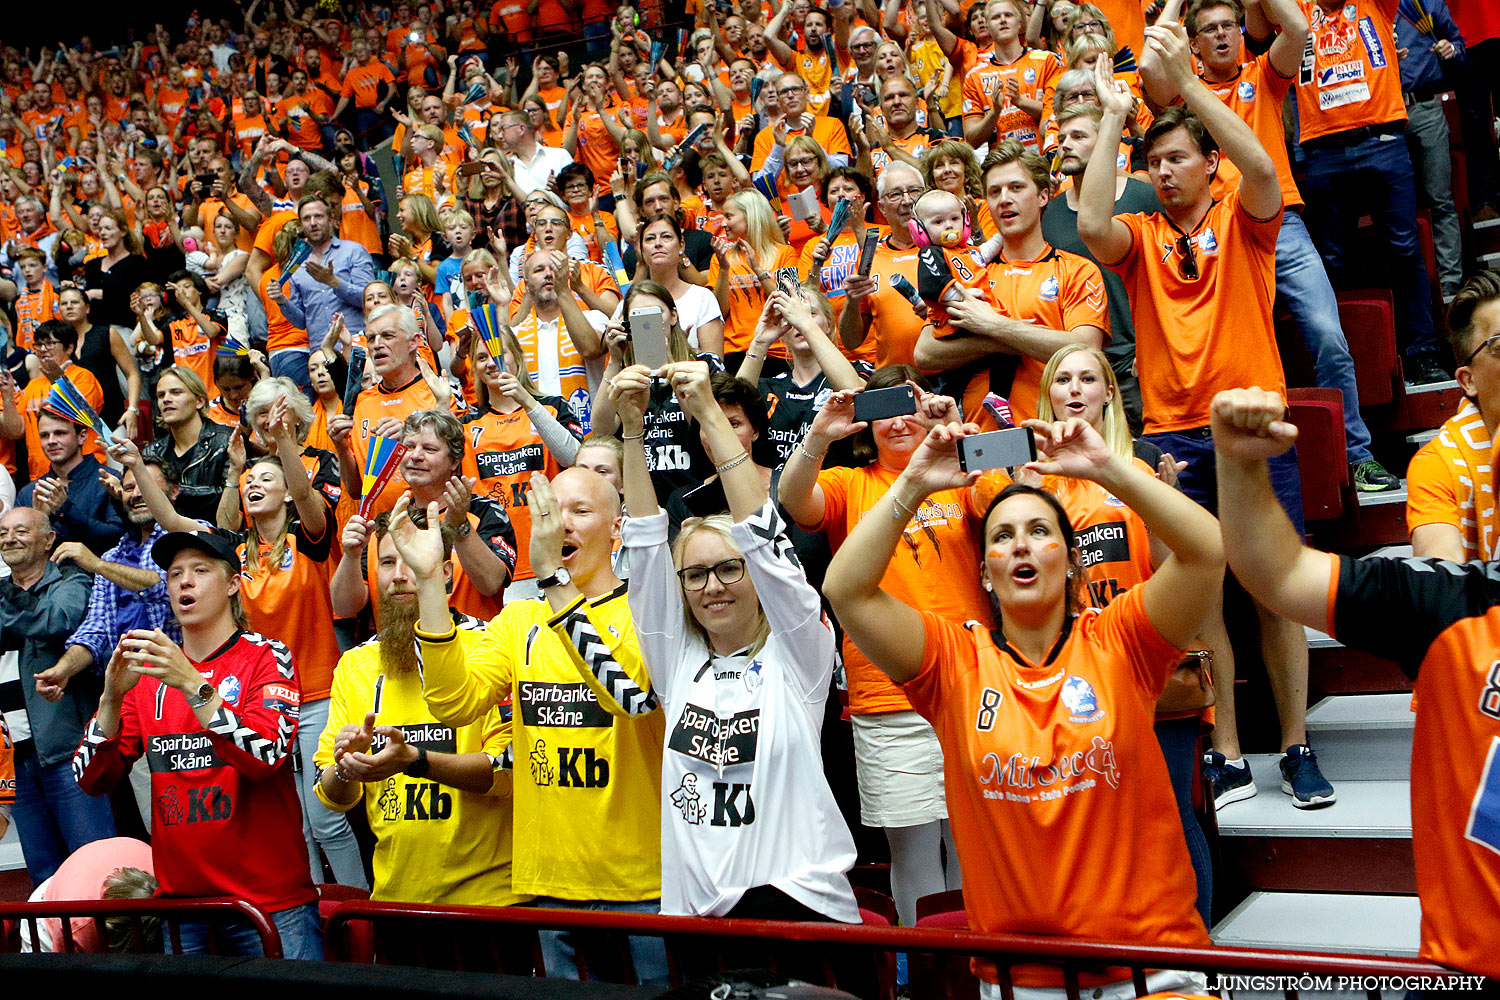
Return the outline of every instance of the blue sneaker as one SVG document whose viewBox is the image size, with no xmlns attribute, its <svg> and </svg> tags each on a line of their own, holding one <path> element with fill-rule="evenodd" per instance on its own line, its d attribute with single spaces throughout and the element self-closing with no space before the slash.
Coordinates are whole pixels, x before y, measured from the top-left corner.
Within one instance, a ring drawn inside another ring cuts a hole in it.
<svg viewBox="0 0 1500 1000">
<path fill-rule="evenodd" d="M 1282 778 L 1281 790 L 1292 796 L 1294 806 L 1301 809 L 1316 808 L 1332 804 L 1336 799 L 1335 790 L 1319 771 L 1315 754 L 1307 744 L 1289 746 L 1279 762 Z"/>
<path fill-rule="evenodd" d="M 1210 751 L 1204 755 L 1203 769 L 1210 782 L 1216 811 L 1229 803 L 1254 797 L 1258 792 L 1248 763 L 1241 759 L 1237 765 L 1230 765 L 1223 754 L 1216 751 Z"/>
</svg>

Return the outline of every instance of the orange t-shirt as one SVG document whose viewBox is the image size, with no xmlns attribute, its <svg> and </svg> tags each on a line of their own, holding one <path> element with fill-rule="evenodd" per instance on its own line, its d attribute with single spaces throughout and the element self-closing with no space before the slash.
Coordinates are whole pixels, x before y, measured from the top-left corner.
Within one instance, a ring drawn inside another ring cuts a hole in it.
<svg viewBox="0 0 1500 1000">
<path fill-rule="evenodd" d="M 381 381 L 359 393 L 351 416 L 354 424 L 352 444 L 358 467 L 362 475 L 369 441 L 379 423 L 386 418 L 404 419 L 412 413 L 436 407 L 436 400 L 426 382 L 419 375 L 410 382 L 394 390 L 387 389 Z M 380 496 L 371 508 L 371 518 L 394 507 L 396 502 L 409 487 L 398 471 L 392 475 Z M 361 498 L 353 497 L 356 506 Z"/>
<path fill-rule="evenodd" d="M 589 110 L 581 113 L 576 139 L 576 160 L 589 167 L 596 179 L 595 194 L 609 193 L 609 178 L 616 168 L 619 149 L 604 123 L 600 113 Z M 610 103 L 602 112 L 606 115 L 615 115 L 621 106 L 617 100 Z"/>
<path fill-rule="evenodd" d="M 369 215 L 358 195 L 353 189 L 347 186 L 341 203 L 340 238 L 357 243 L 362 246 L 373 255 L 381 255 L 384 251 L 380 238 L 378 221 Z M 369 198 L 369 185 L 367 181 L 356 181 Z"/>
<path fill-rule="evenodd" d="M 824 115 L 815 115 L 811 135 L 826 154 L 841 153 L 849 157 L 851 164 L 854 160 L 843 121 Z M 775 144 L 774 130 L 770 128 L 764 128 L 756 135 L 752 157 L 752 170 L 760 170 Z M 804 129 L 788 130 L 788 140 L 807 133 Z"/>
<path fill-rule="evenodd" d="M 932 723 L 943 749 L 947 807 L 965 870 L 965 905 L 971 929 L 984 933 L 1131 941 L 1150 947 L 1207 947 L 1210 940 L 1195 907 L 1197 889 L 1168 774 L 1153 733 L 1156 701 L 1183 655 L 1161 637 L 1145 614 L 1141 589 L 1136 587 L 1101 611 L 1089 610 L 1069 622 L 1047 663 L 1035 666 L 976 622 L 967 627 L 924 611 L 924 654 L 920 672 L 902 688 L 918 712 Z M 1056 968 L 1019 966 L 1012 970 L 1019 985 L 1056 987 L 1063 981 Z M 1084 986 L 1129 978 L 1128 969 L 1083 976 Z M 975 972 L 988 982 L 998 981 L 993 962 L 975 960 Z M 993 863 L 1004 858 L 1047 859 L 1038 865 Z"/>
<path fill-rule="evenodd" d="M 753 271 L 735 252 L 732 256 L 727 278 L 729 299 L 729 307 L 724 316 L 724 353 L 729 354 L 743 352 L 749 349 L 767 297 Z M 778 272 L 784 269 L 798 270 L 797 258 L 791 246 L 778 243 L 773 260 L 759 262 L 764 273 L 775 279 Z M 707 274 L 707 288 L 715 290 L 722 267 L 716 254 L 710 264 Z M 774 356 L 786 358 L 785 345 L 779 341 L 769 351 Z"/>
<path fill-rule="evenodd" d="M 1050 329 L 1069 331 L 1085 326 L 1096 327 L 1103 332 L 1102 344 L 1109 343 L 1109 323 L 1107 295 L 1098 266 L 1085 257 L 1048 247 L 1037 261 L 997 259 L 988 269 L 989 299 L 1008 317 Z M 1008 398 L 1017 421 L 1036 417 L 1041 375 L 1047 361 L 1021 355 Z M 966 392 L 964 413 L 982 414 L 981 402 L 988 389 L 987 376 L 976 397 Z"/>
<path fill-rule="evenodd" d="M 1437 436 L 1423 445 L 1412 459 L 1407 470 L 1408 498 L 1406 508 L 1408 532 L 1427 524 L 1450 524 L 1461 531 L 1464 539 L 1465 560 L 1495 560 L 1500 533 L 1500 513 L 1496 509 L 1494 483 L 1495 449 L 1476 404 L 1466 397 L 1457 413 L 1442 425 Z"/>
<path fill-rule="evenodd" d="M 882 590 L 904 602 L 954 622 L 988 618 L 988 602 L 975 570 L 982 558 L 976 527 L 984 513 L 973 490 L 945 490 L 925 499 L 906 528 L 882 579 Z M 824 495 L 825 509 L 822 523 L 802 527 L 827 533 L 829 543 L 835 552 L 862 518 L 893 485 L 900 473 L 875 462 L 863 468 L 834 467 L 820 471 L 817 482 Z M 898 687 L 845 636 L 842 650 L 848 679 L 849 709 L 855 715 L 911 710 L 912 705 Z M 933 580 L 943 580 L 943 587 L 933 587 Z"/>
<path fill-rule="evenodd" d="M 1054 494 L 1064 506 L 1073 527 L 1092 605 L 1101 609 L 1108 606 L 1116 597 L 1152 576 L 1149 532 L 1140 516 L 1098 484 L 1091 481 L 1059 476 L 1048 476 L 1043 479 L 1042 488 Z M 1132 463 L 1154 475 L 1156 471 L 1134 457 Z"/>
<path fill-rule="evenodd" d="M 1314 0 L 1298 0 L 1310 27 L 1310 36 L 1296 88 L 1301 142 L 1366 126 L 1407 121 L 1393 30 L 1399 0 L 1346 0 L 1336 12 L 1329 14 Z"/>
<path fill-rule="evenodd" d="M 25 420 L 25 439 L 27 447 L 29 478 L 34 480 L 49 473 L 51 466 L 43 451 L 38 428 L 38 417 L 54 383 L 44 376 L 38 375 L 27 384 L 24 390 L 16 393 L 15 404 Z M 95 376 L 81 365 L 71 364 L 63 371 L 65 376 L 83 396 L 97 414 L 103 407 L 103 392 Z M 84 433 L 82 452 L 92 456 L 105 465 L 108 459 L 101 442 L 93 431 L 89 430 Z"/>
<path fill-rule="evenodd" d="M 341 97 L 351 98 L 355 107 L 363 109 L 373 108 L 379 101 L 379 83 L 384 82 L 389 89 L 394 87 L 395 80 L 389 69 L 379 59 L 372 59 L 370 63 L 350 68 L 344 78 L 340 91 Z"/>
<path fill-rule="evenodd" d="M 1063 72 L 1062 65 L 1054 53 L 1038 49 L 1025 49 L 1014 62 L 999 65 L 993 52 L 967 73 L 962 82 L 963 114 L 966 120 L 982 118 L 993 103 L 993 95 L 1009 81 L 1016 81 L 1020 96 L 1038 101 L 1042 106 L 1040 118 L 1036 119 L 1007 100 L 996 122 L 996 136 L 989 139 L 992 146 L 1002 139 L 1014 139 L 1037 152 L 1041 151 L 1039 122 L 1050 119 L 1056 82 Z"/>
<path fill-rule="evenodd" d="M 583 241 L 587 249 L 589 260 L 597 264 L 602 264 L 604 260 L 601 248 L 596 237 L 593 216 L 589 214 L 575 215 L 570 211 L 568 214 L 571 228 Z M 613 213 L 601 212 L 600 215 L 606 235 L 612 240 L 618 239 L 619 235 L 618 225 Z"/>
<path fill-rule="evenodd" d="M 320 129 L 315 119 L 301 107 L 305 104 L 319 115 L 326 117 L 331 116 L 335 106 L 324 91 L 316 87 L 310 87 L 307 95 L 291 95 L 284 98 L 275 105 L 275 112 L 288 128 L 288 140 L 299 148 L 316 152 L 320 150 L 322 143 Z"/>
<path fill-rule="evenodd" d="M 1282 110 L 1286 95 L 1294 81 L 1280 75 L 1272 65 L 1268 53 L 1242 65 L 1234 77 L 1224 82 L 1203 81 L 1211 91 L 1250 125 L 1275 164 L 1284 206 L 1297 209 L 1304 204 L 1293 177 L 1284 137 Z M 1227 157 L 1221 156 L 1213 184 L 1214 195 L 1220 198 L 1239 183 L 1241 172 Z"/>
<path fill-rule="evenodd" d="M 54 316 L 57 294 L 49 281 L 44 278 L 38 290 L 25 292 L 19 295 L 14 303 L 17 317 L 16 346 L 29 351 L 32 347 L 34 331 L 40 323 L 52 320 Z"/>
<path fill-rule="evenodd" d="M 1275 251 L 1282 213 L 1267 220 L 1254 220 L 1242 209 L 1237 188 L 1212 206 L 1190 238 L 1199 275 L 1195 281 L 1182 277 L 1177 247 L 1180 234 L 1162 213 L 1135 213 L 1115 216 L 1131 230 L 1132 247 L 1120 262 L 1100 262 L 1120 274 L 1128 292 L 1135 322 L 1138 365 L 1149 377 L 1140 379 L 1147 433 L 1189 430 L 1208 425 L 1211 399 L 1221 389 L 1254 386 L 1285 394 L 1285 380 L 1271 318 L 1275 292 Z"/>
<path fill-rule="evenodd" d="M 529 579 L 535 576 L 529 561 L 529 546 L 531 519 L 529 508 L 530 475 L 542 471 L 550 480 L 562 469 L 554 455 L 545 448 L 524 410 L 518 408 L 509 414 L 488 410 L 464 424 L 466 449 L 462 464 L 463 475 L 477 479 L 475 494 L 488 497 L 507 512 L 515 532 L 516 544 L 516 564 L 513 579 Z M 537 401 L 576 436 L 582 438 L 582 429 L 571 416 L 562 401 L 555 398 Z"/>
<path fill-rule="evenodd" d="M 917 314 L 908 299 L 892 287 L 891 281 L 900 274 L 916 288 L 918 249 L 914 246 L 901 251 L 892 247 L 889 233 L 879 241 L 870 274 L 876 283 L 876 290 L 864 302 L 871 316 L 866 342 L 874 341 L 876 367 L 899 363 L 913 364 L 914 351 L 927 320 Z"/>
<path fill-rule="evenodd" d="M 285 642 L 291 652 L 304 703 L 328 697 L 340 652 L 332 627 L 333 611 L 329 588 L 331 577 L 330 546 L 336 527 L 330 513 L 320 539 L 309 539 L 300 521 L 294 521 L 287 532 L 285 550 L 278 568 L 269 566 L 272 545 L 264 541 L 258 547 L 258 566 L 253 572 L 246 567 L 240 574 L 241 597 L 252 629 Z M 237 547 L 243 563 L 248 541 Z"/>
<path fill-rule="evenodd" d="M 257 143 L 269 132 L 275 131 L 275 119 L 268 119 L 266 115 L 262 114 L 251 117 L 236 115 L 232 122 L 234 141 L 239 145 L 243 156 L 247 158 L 251 156 Z"/>
<path fill-rule="evenodd" d="M 213 232 L 213 222 L 219 213 L 227 210 L 223 201 L 217 198 L 208 198 L 200 204 L 198 214 L 198 223 L 207 234 Z M 236 244 L 239 249 L 249 252 L 254 249 L 256 229 L 241 226 L 238 231 Z M 253 212 L 257 211 L 247 195 L 242 192 L 237 192 L 229 199 L 242 208 Z"/>
<path fill-rule="evenodd" d="M 211 397 L 218 394 L 213 376 L 215 356 L 215 344 L 212 339 L 204 334 L 196 321 L 188 315 L 171 321 L 165 334 L 169 337 L 175 364 L 187 367 L 201 378 Z M 224 332 L 222 328 L 217 326 L 217 336 L 223 337 Z"/>
<path fill-rule="evenodd" d="M 1095 4 L 1105 16 L 1110 25 L 1117 45 L 1130 47 L 1138 59 L 1143 52 L 1145 23 L 1144 6 L 1139 0 L 1095 0 Z"/>
<path fill-rule="evenodd" d="M 518 42 L 531 41 L 531 18 L 524 0 L 497 0 L 490 10 L 489 23 L 492 32 L 505 34 Z"/>
<path fill-rule="evenodd" d="M 270 299 L 266 293 L 271 283 L 280 280 L 280 264 L 273 262 L 266 270 L 257 291 L 268 320 L 267 353 L 272 354 L 287 348 L 305 348 L 308 343 L 308 336 L 306 331 L 295 325 L 285 317 L 276 301 Z"/>
</svg>

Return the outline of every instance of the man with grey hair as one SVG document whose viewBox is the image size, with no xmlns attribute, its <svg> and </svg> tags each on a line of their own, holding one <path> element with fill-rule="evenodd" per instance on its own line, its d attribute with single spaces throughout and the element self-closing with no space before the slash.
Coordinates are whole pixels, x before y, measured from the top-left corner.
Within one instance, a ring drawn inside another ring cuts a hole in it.
<svg viewBox="0 0 1500 1000">
<path fill-rule="evenodd" d="M 869 87 L 878 94 L 880 87 L 880 80 L 876 70 L 875 59 L 881 37 L 874 28 L 866 25 L 852 29 L 849 34 L 848 49 L 854 63 L 854 70 L 844 76 L 839 98 L 842 108 L 848 114 L 861 107 L 859 96 L 862 87 Z"/>
<path fill-rule="evenodd" d="M 592 393 L 599 383 L 607 360 L 601 336 L 609 317 L 595 309 L 582 310 L 577 299 L 568 289 L 569 264 L 567 258 L 557 250 L 538 250 L 526 259 L 522 274 L 532 311 L 514 322 L 514 332 L 526 355 L 529 372 L 544 395 L 564 397 L 585 428 L 589 427 Z M 566 226 L 566 215 L 549 206 L 537 217 L 554 225 L 559 214 Z"/>
<path fill-rule="evenodd" d="M 45 254 L 47 262 L 47 279 L 55 284 L 59 280 L 53 257 L 53 250 L 59 238 L 59 232 L 49 224 L 45 205 L 34 195 L 23 195 L 15 200 L 13 206 L 17 223 L 15 235 L 0 248 L 0 267 L 12 268 L 19 275 L 19 270 L 14 267 L 16 253 L 22 248 L 28 246 L 37 248 Z"/>
<path fill-rule="evenodd" d="M 921 173 L 911 164 L 894 159 L 879 175 L 876 185 L 879 207 L 892 230 L 878 241 L 869 278 L 853 273 L 845 283 L 846 303 L 837 328 L 842 346 L 849 351 L 859 347 L 872 332 L 876 339 L 877 364 L 912 363 L 914 349 L 925 321 L 905 296 L 891 285 L 899 275 L 915 287 L 918 252 L 908 227 L 916 201 L 926 189 Z"/>
</svg>

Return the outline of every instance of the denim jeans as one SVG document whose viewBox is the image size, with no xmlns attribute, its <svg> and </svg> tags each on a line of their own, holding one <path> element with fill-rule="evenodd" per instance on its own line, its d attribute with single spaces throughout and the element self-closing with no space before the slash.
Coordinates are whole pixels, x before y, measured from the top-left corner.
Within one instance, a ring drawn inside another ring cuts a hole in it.
<svg viewBox="0 0 1500 1000">
<path fill-rule="evenodd" d="M 1187 496 L 1216 516 L 1218 511 L 1216 460 L 1210 428 L 1204 427 L 1185 431 L 1148 434 L 1143 437 L 1178 461 L 1185 461 L 1189 464 L 1179 475 L 1177 486 Z M 1300 491 L 1300 479 L 1296 447 L 1268 461 L 1271 483 L 1277 498 L 1299 535 L 1305 534 L 1305 522 Z"/>
<path fill-rule="evenodd" d="M 1168 770 L 1197 884 L 1197 909 L 1207 928 L 1211 926 L 1211 908 L 1213 879 L 1211 855 L 1207 841 L 1193 808 L 1192 780 L 1197 756 L 1199 717 L 1193 716 L 1188 718 L 1155 721 L 1154 729 Z"/>
<path fill-rule="evenodd" d="M 297 786 L 303 809 L 302 827 L 308 850 L 314 884 L 324 880 L 319 847 L 326 856 L 336 883 L 364 889 L 369 888 L 358 844 L 345 813 L 331 811 L 318 800 L 315 789 L 318 777 L 313 761 L 321 734 L 327 723 L 330 702 L 328 697 L 302 703 L 297 735 L 301 769 L 297 776 Z"/>
<path fill-rule="evenodd" d="M 281 938 L 283 956 L 288 959 L 319 961 L 324 958 L 321 923 L 316 901 L 269 914 Z M 264 954 L 260 937 L 249 924 L 227 923 L 215 927 L 222 953 L 256 958 Z M 209 950 L 208 924 L 183 922 L 180 927 L 181 954 L 206 954 Z M 174 954 L 169 931 L 163 930 L 166 953 Z"/>
<path fill-rule="evenodd" d="M 28 872 L 35 885 L 52 876 L 70 854 L 87 843 L 115 836 L 116 828 L 108 796 L 91 797 L 78 786 L 69 760 L 46 766 L 40 765 L 35 755 L 29 755 L 26 759 L 16 761 L 15 773 L 17 785 L 12 817 L 16 826 Z"/>
<path fill-rule="evenodd" d="M 1347 454 L 1352 465 L 1371 459 L 1370 445 L 1371 437 L 1360 413 L 1355 368 L 1339 318 L 1337 300 L 1322 262 L 1299 211 L 1289 210 L 1284 213 L 1276 249 L 1276 278 L 1278 299 L 1289 309 L 1313 360 L 1317 385 L 1337 389 L 1343 397 Z"/>
<path fill-rule="evenodd" d="M 578 971 L 575 961 L 575 947 L 582 943 L 590 970 L 597 970 L 602 962 L 609 963 L 611 949 L 599 946 L 595 935 L 582 935 L 568 930 L 541 930 L 539 936 L 547 977 L 577 979 Z M 640 984 L 664 984 L 668 982 L 668 969 L 664 939 L 650 936 L 629 936 L 628 945 L 637 980 Z M 527 905 L 542 908 L 588 910 L 638 913 L 660 913 L 660 900 L 652 900 L 635 902 L 562 900 L 548 897 L 539 897 Z"/>
<path fill-rule="evenodd" d="M 1381 256 L 1389 258 L 1398 325 L 1407 355 L 1439 350 L 1431 309 L 1430 278 L 1421 252 L 1416 221 L 1416 186 L 1410 157 L 1401 134 L 1371 136 L 1346 145 L 1311 143 L 1302 145 L 1307 169 L 1303 192 L 1307 202 L 1306 222 L 1336 287 L 1367 286 L 1370 278 L 1358 270 L 1370 257 L 1356 248 L 1358 219 L 1368 213 L 1374 222 L 1374 240 Z"/>
</svg>

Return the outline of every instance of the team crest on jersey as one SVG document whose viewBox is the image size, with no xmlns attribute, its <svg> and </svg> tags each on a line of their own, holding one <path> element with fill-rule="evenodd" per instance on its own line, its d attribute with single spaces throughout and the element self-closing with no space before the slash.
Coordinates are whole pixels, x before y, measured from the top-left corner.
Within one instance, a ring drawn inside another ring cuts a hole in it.
<svg viewBox="0 0 1500 1000">
<path fill-rule="evenodd" d="M 1060 693 L 1061 700 L 1072 714 L 1070 721 L 1077 723 L 1097 722 L 1105 713 L 1099 708 L 1097 696 L 1088 681 L 1076 675 L 1068 675 Z"/>
<path fill-rule="evenodd" d="M 1344 18 L 1351 21 L 1355 19 L 1357 15 L 1357 7 L 1353 4 L 1348 4 L 1343 9 L 1343 14 Z"/>
<path fill-rule="evenodd" d="M 813 400 L 813 410 L 820 410 L 831 396 L 834 390 L 830 387 L 825 386 L 816 393 Z"/>
<path fill-rule="evenodd" d="M 1256 96 L 1256 89 L 1253 82 L 1246 80 L 1239 83 L 1237 89 L 1239 99 L 1243 102 L 1250 102 L 1254 100 Z"/>
<path fill-rule="evenodd" d="M 1035 69 L 1031 68 L 1026 68 L 1023 74 L 1026 84 L 1036 84 L 1037 76 Z"/>
<path fill-rule="evenodd" d="M 1040 287 L 1038 295 L 1042 301 L 1056 301 L 1059 296 L 1059 282 L 1057 276 L 1050 276 L 1043 281 Z"/>
<path fill-rule="evenodd" d="M 228 675 L 219 682 L 217 690 L 223 701 L 227 704 L 233 705 L 237 704 L 241 693 L 241 683 L 235 675 Z"/>
<path fill-rule="evenodd" d="M 762 665 L 758 659 L 754 659 L 741 676 L 747 690 L 751 692 L 757 691 L 763 682 Z"/>
<path fill-rule="evenodd" d="M 1205 229 L 1197 241 L 1199 252 L 1206 254 L 1216 254 L 1218 250 L 1218 246 L 1216 236 L 1212 228 L 1210 227 Z"/>
</svg>

